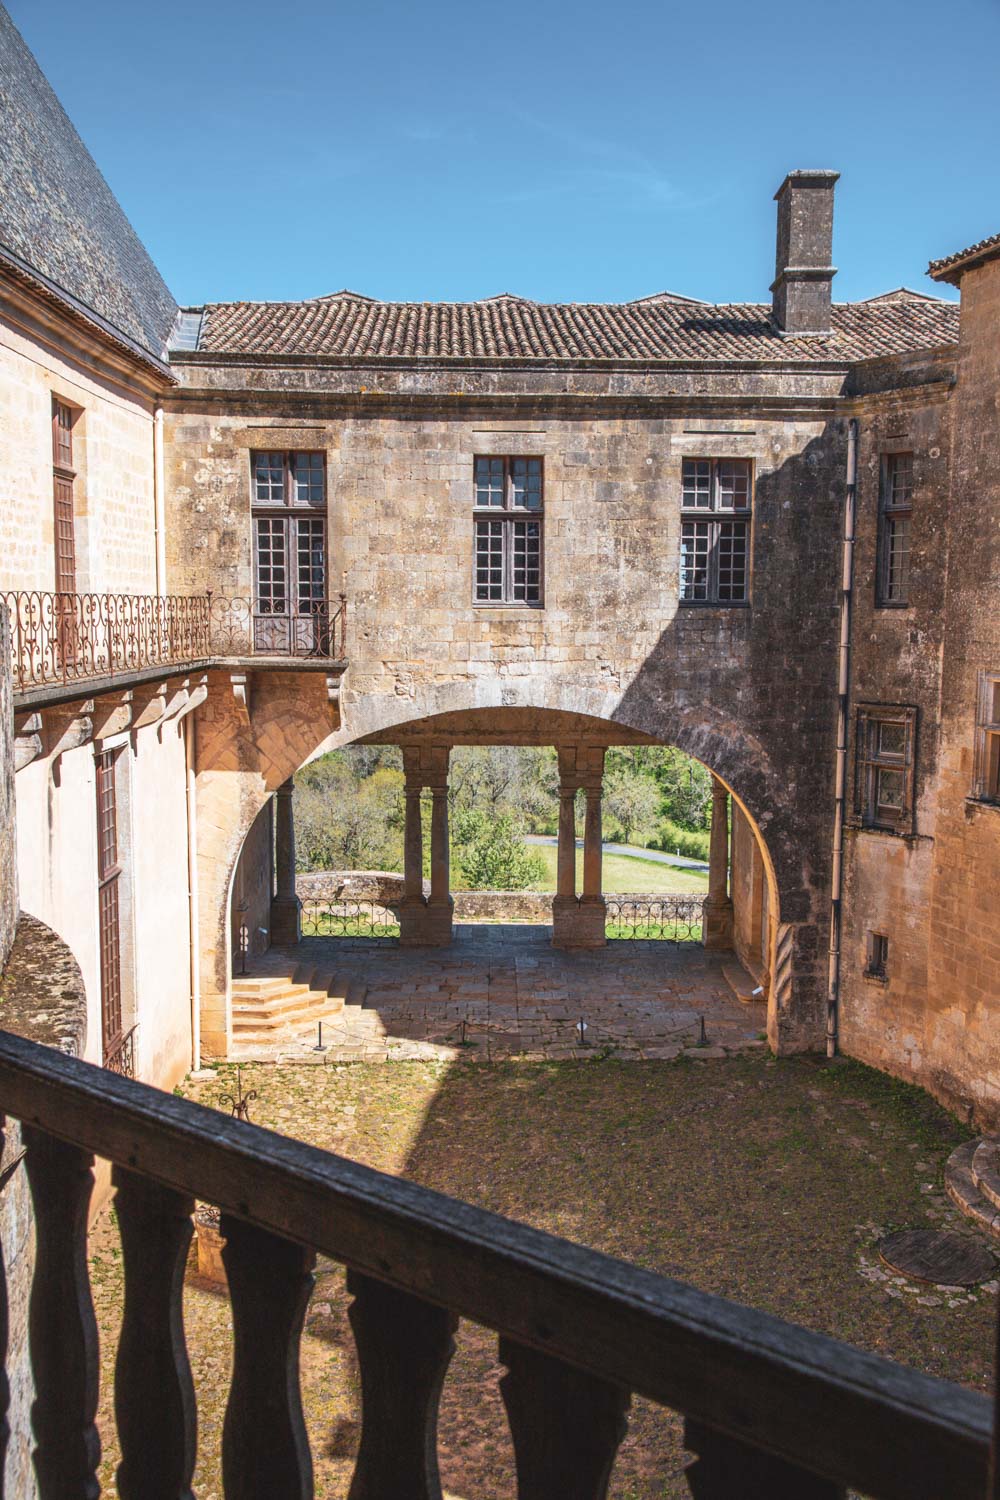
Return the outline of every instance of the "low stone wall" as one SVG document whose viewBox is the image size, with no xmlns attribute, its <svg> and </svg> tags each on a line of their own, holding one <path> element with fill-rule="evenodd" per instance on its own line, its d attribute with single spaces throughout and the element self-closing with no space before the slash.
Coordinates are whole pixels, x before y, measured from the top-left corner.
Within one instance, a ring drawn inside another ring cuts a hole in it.
<svg viewBox="0 0 1000 1500">
<path fill-rule="evenodd" d="M 8 1118 L 3 1129 L 0 1162 L 0 1254 L 6 1274 L 8 1332 L 6 1361 L 10 1390 L 8 1417 L 10 1432 L 2 1475 L 2 1494 L 33 1500 L 38 1492 L 31 1457 L 32 1442 L 30 1416 L 34 1390 L 28 1350 L 28 1305 L 34 1265 L 34 1240 L 30 1197 L 24 1168 L 19 1123 Z M 0 984 L 0 1027 L 73 1056 L 82 1056 L 86 1037 L 86 994 L 81 970 L 64 942 L 44 923 L 21 912 Z"/>
<path fill-rule="evenodd" d="M 296 889 L 301 900 L 338 901 L 370 900 L 389 909 L 397 908 L 403 897 L 403 876 L 397 873 L 374 871 L 324 871 L 297 874 Z M 453 896 L 455 922 L 503 922 L 545 924 L 551 923 L 553 893 L 530 891 L 454 891 Z M 699 909 L 704 898 L 699 892 L 662 893 L 616 893 L 606 898 L 615 903 L 616 914 L 625 924 L 643 924 L 651 907 L 659 910 L 664 902 L 689 902 Z M 429 893 L 429 883 L 424 881 L 425 893 Z"/>
<path fill-rule="evenodd" d="M 373 900 L 379 904 L 391 907 L 399 904 L 403 900 L 404 888 L 403 876 L 399 873 L 378 871 L 315 871 L 296 874 L 296 891 L 301 901 L 314 900 L 328 901 Z M 424 881 L 425 892 L 429 892 L 429 882 Z"/>
</svg>

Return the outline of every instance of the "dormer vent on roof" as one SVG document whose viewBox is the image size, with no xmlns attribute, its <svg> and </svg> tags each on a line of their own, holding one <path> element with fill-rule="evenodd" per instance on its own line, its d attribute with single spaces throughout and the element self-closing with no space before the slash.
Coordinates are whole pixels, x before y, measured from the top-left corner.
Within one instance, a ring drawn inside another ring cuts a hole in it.
<svg viewBox="0 0 1000 1500">
<path fill-rule="evenodd" d="M 787 335 L 829 335 L 831 328 L 832 279 L 836 272 L 831 262 L 832 250 L 834 186 L 840 175 L 834 171 L 799 171 L 788 174 L 775 196 L 778 205 L 775 279 L 771 286 L 773 319 L 779 331 Z"/>
</svg>

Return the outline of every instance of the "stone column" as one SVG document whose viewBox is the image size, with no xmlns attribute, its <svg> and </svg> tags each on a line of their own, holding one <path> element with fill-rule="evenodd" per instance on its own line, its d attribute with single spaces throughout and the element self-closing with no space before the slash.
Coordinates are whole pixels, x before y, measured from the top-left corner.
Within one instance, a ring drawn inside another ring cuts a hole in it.
<svg viewBox="0 0 1000 1500">
<path fill-rule="evenodd" d="M 562 948 L 602 946 L 605 942 L 605 905 L 601 891 L 601 794 L 604 750 L 579 746 L 558 747 L 560 774 L 560 800 L 557 892 L 553 902 L 553 945 Z M 587 804 L 585 828 L 583 894 L 578 900 L 576 893 L 575 796 L 581 786 L 586 790 Z"/>
<path fill-rule="evenodd" d="M 404 879 L 404 898 L 399 911 L 401 944 L 405 946 L 447 946 L 452 940 L 453 901 L 450 892 L 448 814 L 448 749 L 439 747 L 403 747 L 405 780 Z M 421 797 L 425 785 L 430 787 L 432 798 L 431 833 L 431 889 L 429 898 L 424 897 Z"/>
<path fill-rule="evenodd" d="M 728 886 L 729 840 L 728 820 L 729 794 L 721 781 L 713 776 L 712 791 L 713 795 L 709 859 L 709 892 L 703 907 L 703 944 L 708 949 L 728 949 L 732 947 L 733 933 L 733 909 Z"/>
<path fill-rule="evenodd" d="M 271 902 L 271 943 L 282 945 L 299 943 L 301 933 L 301 903 L 296 893 L 295 878 L 295 852 L 293 794 L 293 781 L 289 779 L 276 791 L 274 800 L 275 832 L 275 859 L 276 893 Z"/>
<path fill-rule="evenodd" d="M 423 930 L 426 907 L 423 891 L 423 841 L 421 803 L 423 784 L 419 752 L 404 748 L 403 753 L 405 779 L 404 788 L 404 805 L 405 811 L 403 856 L 404 870 L 404 897 L 399 911 L 401 945 L 418 945 L 423 942 Z"/>
<path fill-rule="evenodd" d="M 431 889 L 427 906 L 425 927 L 426 941 L 433 946 L 445 946 L 451 943 L 453 932 L 453 900 L 450 890 L 450 851 L 448 809 L 448 763 L 450 751 L 446 748 L 431 752 L 428 769 L 432 799 L 431 828 Z"/>
</svg>

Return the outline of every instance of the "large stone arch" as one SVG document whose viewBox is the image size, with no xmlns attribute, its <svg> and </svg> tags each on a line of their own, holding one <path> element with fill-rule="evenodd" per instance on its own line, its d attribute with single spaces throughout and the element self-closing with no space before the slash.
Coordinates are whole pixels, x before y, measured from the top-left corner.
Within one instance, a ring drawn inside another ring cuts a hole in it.
<svg viewBox="0 0 1000 1500">
<path fill-rule="evenodd" d="M 262 678 L 248 707 L 219 683 L 205 708 L 199 732 L 198 781 L 199 908 L 201 915 L 202 1049 L 209 1055 L 226 1055 L 231 1039 L 229 907 L 235 869 L 244 840 L 267 799 L 301 766 L 326 751 L 363 739 L 392 739 L 392 731 L 448 716 L 509 715 L 513 720 L 526 712 L 594 722 L 624 735 L 677 746 L 703 763 L 724 783 L 748 820 L 761 853 L 768 885 L 772 918 L 767 965 L 770 976 L 768 1034 L 776 1052 L 820 1046 L 826 1024 L 819 933 L 824 889 L 810 870 L 798 837 L 795 789 L 776 767 L 758 736 L 711 703 L 689 703 L 680 695 L 622 696 L 620 689 L 550 677 L 482 678 L 417 682 L 408 693 L 355 693 L 345 681 L 341 719 L 332 721 L 323 678 L 279 673 Z"/>
</svg>

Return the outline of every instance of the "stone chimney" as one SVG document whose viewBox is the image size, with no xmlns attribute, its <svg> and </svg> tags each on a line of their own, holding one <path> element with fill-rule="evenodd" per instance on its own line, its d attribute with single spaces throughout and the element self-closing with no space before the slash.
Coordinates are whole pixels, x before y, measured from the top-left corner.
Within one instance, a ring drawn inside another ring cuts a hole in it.
<svg viewBox="0 0 1000 1500">
<path fill-rule="evenodd" d="M 834 189 L 839 173 L 832 171 L 800 171 L 790 172 L 775 195 L 778 204 L 776 270 L 771 290 L 774 321 L 781 332 L 790 336 L 827 334 L 830 330 L 831 286 L 835 270 L 831 263 Z"/>
</svg>

